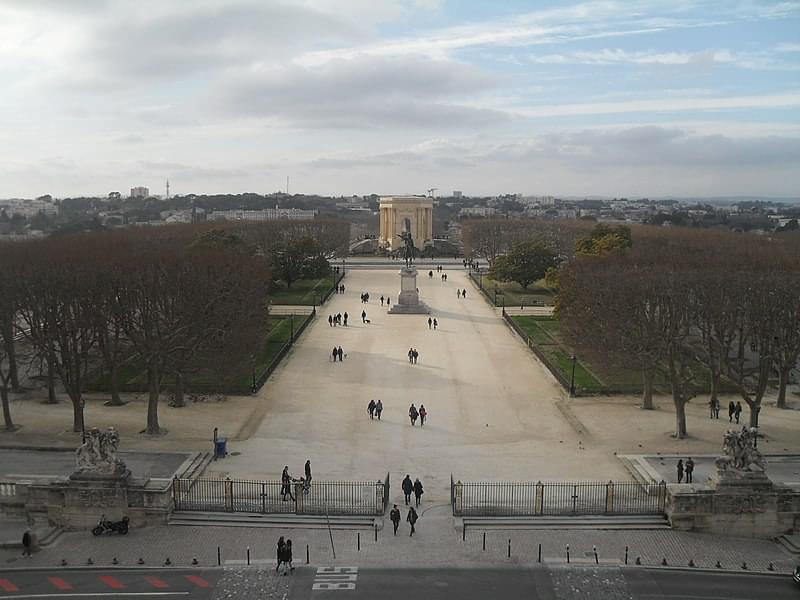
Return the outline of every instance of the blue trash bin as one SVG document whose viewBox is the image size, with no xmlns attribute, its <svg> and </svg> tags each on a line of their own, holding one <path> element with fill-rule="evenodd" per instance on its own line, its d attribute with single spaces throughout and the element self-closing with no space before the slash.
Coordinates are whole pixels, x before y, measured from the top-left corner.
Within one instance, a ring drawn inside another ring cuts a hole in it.
<svg viewBox="0 0 800 600">
<path fill-rule="evenodd" d="M 224 458 L 227 454 L 227 438 L 223 437 L 217 437 L 215 444 L 215 458 Z"/>
</svg>

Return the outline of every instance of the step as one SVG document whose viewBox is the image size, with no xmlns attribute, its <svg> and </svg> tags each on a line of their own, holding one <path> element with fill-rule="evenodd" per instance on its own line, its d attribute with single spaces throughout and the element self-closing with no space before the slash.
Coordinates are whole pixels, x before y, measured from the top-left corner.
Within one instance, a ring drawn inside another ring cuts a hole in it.
<svg viewBox="0 0 800 600">
<path fill-rule="evenodd" d="M 194 479 L 201 476 L 207 467 L 211 463 L 213 456 L 209 451 L 204 453 L 198 453 L 189 465 L 179 477 L 181 479 Z"/>
<path fill-rule="evenodd" d="M 312 515 L 278 514 L 243 513 L 176 511 L 171 515 L 168 524 L 172 525 L 276 528 L 328 529 L 329 524 L 331 529 L 343 530 L 348 529 L 367 529 L 372 530 L 375 526 L 382 527 L 382 519 L 368 516 L 331 516 L 328 520 L 326 516 Z"/>
<path fill-rule="evenodd" d="M 549 529 L 555 529 L 630 530 L 644 530 L 669 529 L 670 525 L 665 517 L 660 515 L 652 516 L 633 515 L 629 516 L 574 516 L 510 517 L 463 517 L 464 527 L 470 528 L 493 529 L 524 529 L 528 530 Z"/>
<path fill-rule="evenodd" d="M 782 535 L 777 538 L 776 541 L 787 550 L 791 553 L 796 556 L 800 556 L 800 535 L 794 534 L 796 535 Z"/>
</svg>

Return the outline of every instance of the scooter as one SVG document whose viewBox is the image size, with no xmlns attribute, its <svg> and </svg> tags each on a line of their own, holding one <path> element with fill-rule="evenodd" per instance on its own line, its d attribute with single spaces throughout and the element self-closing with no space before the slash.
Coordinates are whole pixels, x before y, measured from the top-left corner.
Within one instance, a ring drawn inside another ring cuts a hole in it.
<svg viewBox="0 0 800 600">
<path fill-rule="evenodd" d="M 106 520 L 104 515 L 103 515 L 96 526 L 92 529 L 92 533 L 94 536 L 98 536 L 106 532 L 116 532 L 122 535 L 128 534 L 129 524 L 129 517 L 125 516 L 119 521 Z"/>
</svg>

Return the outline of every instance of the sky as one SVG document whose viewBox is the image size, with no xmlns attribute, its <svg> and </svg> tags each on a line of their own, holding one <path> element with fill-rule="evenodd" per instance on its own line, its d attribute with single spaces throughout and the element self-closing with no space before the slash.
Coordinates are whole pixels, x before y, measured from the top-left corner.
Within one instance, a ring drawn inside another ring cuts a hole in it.
<svg viewBox="0 0 800 600">
<path fill-rule="evenodd" d="M 421 0 L 0 0 L 0 197 L 103 195 L 141 185 L 163 195 L 167 177 L 173 194 L 260 192 L 288 191 L 337 195 L 463 192 L 467 195 L 521 194 L 567 196 L 800 196 L 800 1 L 719 0 L 693 1 L 591 0 L 587 2 Z"/>
</svg>

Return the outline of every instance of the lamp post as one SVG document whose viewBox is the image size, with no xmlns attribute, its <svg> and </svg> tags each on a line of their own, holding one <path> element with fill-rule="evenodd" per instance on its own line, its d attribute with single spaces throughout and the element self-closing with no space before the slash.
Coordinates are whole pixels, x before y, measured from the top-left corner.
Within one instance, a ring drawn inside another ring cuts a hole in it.
<svg viewBox="0 0 800 600">
<path fill-rule="evenodd" d="M 570 387 L 569 391 L 570 397 L 575 397 L 575 374 L 576 362 L 577 360 L 576 355 L 573 354 L 571 357 L 572 364 L 571 375 Z"/>
<path fill-rule="evenodd" d="M 290 343 L 293 343 L 294 339 L 294 329 L 293 320 L 294 316 L 293 312 L 290 316 Z"/>
<path fill-rule="evenodd" d="M 81 424 L 82 444 L 86 442 L 85 414 L 85 399 L 81 398 L 80 402 L 81 416 Z"/>
<path fill-rule="evenodd" d="M 482 285 L 482 273 L 483 272 L 479 271 L 479 286 L 481 290 L 483 290 Z"/>
<path fill-rule="evenodd" d="M 252 362 L 252 382 L 251 387 L 252 393 L 256 393 L 256 371 L 255 367 L 256 363 L 255 357 L 253 357 Z"/>
</svg>

